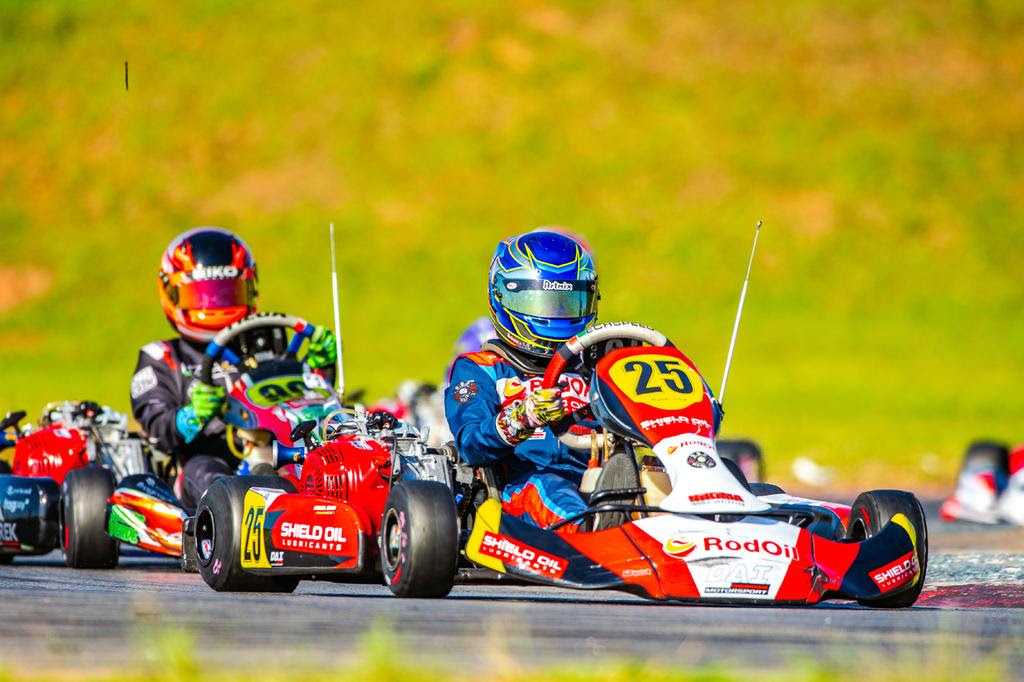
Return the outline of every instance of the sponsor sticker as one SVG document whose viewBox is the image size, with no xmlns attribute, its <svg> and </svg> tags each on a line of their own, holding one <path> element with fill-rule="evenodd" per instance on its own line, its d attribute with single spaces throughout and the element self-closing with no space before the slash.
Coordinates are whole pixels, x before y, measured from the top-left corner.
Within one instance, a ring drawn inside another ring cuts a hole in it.
<svg viewBox="0 0 1024 682">
<path fill-rule="evenodd" d="M 705 504 L 716 502 L 722 502 L 734 504 L 743 504 L 743 499 L 740 495 L 723 492 L 711 492 L 706 493 L 691 495 L 688 498 L 691 503 L 696 505 Z"/>
<path fill-rule="evenodd" d="M 479 550 L 481 554 L 499 559 L 505 563 L 548 577 L 561 578 L 565 573 L 568 562 L 564 559 L 546 553 L 538 549 L 516 541 L 506 536 L 485 531 Z"/>
<path fill-rule="evenodd" d="M 767 555 L 789 559 L 795 561 L 799 560 L 799 552 L 795 546 L 781 543 L 771 540 L 750 539 L 746 540 L 730 539 L 724 539 L 711 536 L 703 538 L 704 551 L 725 551 Z"/>
<path fill-rule="evenodd" d="M 652 570 L 649 568 L 644 568 L 640 569 L 626 569 L 622 571 L 621 576 L 624 578 L 635 578 L 644 577 L 652 575 Z"/>
<path fill-rule="evenodd" d="M 687 458 L 687 462 L 691 467 L 696 468 L 710 469 L 716 466 L 715 460 L 706 452 L 696 452 L 690 454 Z"/>
<path fill-rule="evenodd" d="M 916 552 L 911 551 L 888 564 L 869 573 L 871 577 L 882 592 L 887 591 L 903 585 L 912 580 L 919 572 L 919 567 Z"/>
<path fill-rule="evenodd" d="M 453 387 L 453 398 L 460 404 L 465 404 L 478 394 L 478 387 L 475 380 L 466 380 L 460 382 Z"/>
<path fill-rule="evenodd" d="M 736 595 L 764 596 L 768 595 L 770 586 L 768 584 L 752 583 L 741 583 L 735 582 L 725 586 L 719 586 L 715 585 L 707 586 L 703 589 L 703 594 Z"/>
<path fill-rule="evenodd" d="M 679 535 L 675 535 L 668 538 L 663 546 L 663 550 L 670 556 L 681 558 L 685 557 L 692 553 L 696 547 L 696 544 Z"/>
<path fill-rule="evenodd" d="M 157 386 L 158 381 L 154 370 L 152 366 L 148 366 L 135 373 L 131 380 L 130 393 L 132 399 L 136 399 L 140 397 Z"/>
<path fill-rule="evenodd" d="M 16 524 L 13 522 L 2 522 L 0 525 L 0 545 L 9 546 L 16 546 L 20 544 L 16 529 Z"/>
</svg>

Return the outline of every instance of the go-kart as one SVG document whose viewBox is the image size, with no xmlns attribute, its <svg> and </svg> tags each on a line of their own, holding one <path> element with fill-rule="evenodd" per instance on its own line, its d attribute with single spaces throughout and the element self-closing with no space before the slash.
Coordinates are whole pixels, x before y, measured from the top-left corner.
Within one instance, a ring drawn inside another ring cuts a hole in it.
<svg viewBox="0 0 1024 682">
<path fill-rule="evenodd" d="M 109 567 L 117 564 L 118 543 L 106 534 L 109 517 L 112 530 L 120 517 L 132 519 L 153 507 L 165 492 L 160 486 L 159 471 L 166 465 L 137 434 L 128 433 L 128 416 L 90 401 L 49 403 L 44 409 L 37 429 L 18 430 L 18 424 L 25 416 L 24 412 L 11 413 L 0 425 L 0 432 L 7 432 L 0 447 L 13 445 L 15 450 L 9 476 L 0 476 L 0 490 L 4 540 L 0 550 L 0 562 L 18 555 L 45 554 L 59 546 L 64 549 L 67 563 L 75 567 Z M 158 519 L 139 529 L 140 542 L 133 542 L 146 549 L 146 539 L 161 531 Z"/>
<path fill-rule="evenodd" d="M 236 365 L 239 359 L 225 350 L 237 333 L 265 326 L 291 327 L 296 331 L 285 357 L 252 364 L 230 390 L 225 410 L 231 439 L 243 442 L 239 453 L 251 464 L 250 472 L 271 475 L 244 475 L 218 480 L 202 496 L 194 517 L 186 521 L 186 556 L 194 550 L 196 567 L 210 586 L 219 591 L 293 591 L 301 578 L 328 579 L 380 573 L 377 558 L 377 529 L 392 480 L 401 472 L 406 476 L 439 476 L 445 481 L 447 457 L 438 451 L 428 451 L 419 433 L 386 414 L 344 408 L 324 376 L 304 372 L 295 355 L 313 328 L 293 316 L 264 314 L 244 320 L 220 332 L 208 347 L 202 367 L 203 379 L 208 381 L 211 364 L 222 357 Z"/>
<path fill-rule="evenodd" d="M 567 368 L 590 377 L 590 404 L 550 427 L 572 448 L 592 448 L 602 469 L 584 512 L 543 529 L 504 513 L 493 484 L 483 496 L 476 481 L 445 490 L 439 483 L 401 480 L 391 487 L 380 532 L 384 576 L 394 595 L 412 597 L 444 596 L 452 586 L 449 557 L 438 567 L 437 550 L 458 546 L 475 565 L 537 583 L 583 589 L 619 589 L 654 599 L 719 603 L 813 604 L 827 598 L 850 599 L 875 608 L 912 606 L 922 589 L 927 563 L 927 529 L 921 505 L 911 493 L 885 490 L 862 493 L 851 507 L 789 496 L 773 484 L 747 484 L 739 468 L 719 455 L 713 437 L 713 402 L 695 365 L 657 330 L 631 323 L 601 324 L 566 343 L 549 363 L 543 385 L 553 388 Z M 570 433 L 569 426 L 591 416 L 601 427 L 588 438 Z M 466 499 L 484 497 L 471 514 L 460 515 Z M 457 543 L 454 528 L 461 523 L 463 531 Z"/>
</svg>

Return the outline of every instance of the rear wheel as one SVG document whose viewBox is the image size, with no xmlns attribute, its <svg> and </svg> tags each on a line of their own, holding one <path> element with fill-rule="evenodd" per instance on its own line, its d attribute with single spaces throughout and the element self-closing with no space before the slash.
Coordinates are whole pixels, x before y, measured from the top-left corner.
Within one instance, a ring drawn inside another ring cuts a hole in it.
<svg viewBox="0 0 1024 682">
<path fill-rule="evenodd" d="M 385 580 L 392 592 L 399 597 L 437 598 L 447 596 L 453 585 L 458 563 L 458 527 L 456 511 L 451 491 L 446 485 L 437 482 L 413 480 L 399 483 L 392 487 L 385 506 L 380 531 L 381 562 Z"/>
<path fill-rule="evenodd" d="M 928 546 L 927 524 L 921 504 L 913 494 L 904 491 L 892 490 L 876 490 L 859 494 L 852 507 L 848 523 L 847 539 L 860 541 L 872 537 L 883 529 L 895 514 L 900 513 L 906 516 L 914 528 L 916 535 L 916 551 L 920 574 L 916 584 L 911 588 L 893 595 L 871 600 L 858 600 L 862 605 L 880 608 L 905 608 L 911 606 L 918 599 L 924 584 L 927 566 Z"/>
<path fill-rule="evenodd" d="M 61 505 L 63 509 L 61 537 L 67 565 L 73 568 L 112 568 L 117 566 L 119 557 L 119 543 L 107 534 L 107 502 L 115 490 L 114 475 L 108 470 L 98 466 L 86 466 L 68 471 L 62 483 Z"/>
<path fill-rule="evenodd" d="M 218 591 L 291 592 L 295 590 L 299 580 L 296 576 L 253 575 L 242 568 L 240 555 L 243 506 L 246 493 L 250 488 L 259 486 L 292 488 L 287 482 L 275 477 L 247 477 L 225 477 L 215 481 L 203 495 L 196 510 L 195 533 L 196 557 L 200 574 L 208 585 Z"/>
</svg>

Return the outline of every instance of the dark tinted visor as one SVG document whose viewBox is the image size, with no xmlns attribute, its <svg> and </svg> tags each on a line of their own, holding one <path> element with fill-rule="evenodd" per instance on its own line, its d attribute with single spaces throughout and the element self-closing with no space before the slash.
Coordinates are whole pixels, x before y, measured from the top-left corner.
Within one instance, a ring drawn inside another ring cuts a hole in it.
<svg viewBox="0 0 1024 682">
<path fill-rule="evenodd" d="M 507 309 L 524 315 L 548 318 L 579 318 L 591 315 L 594 311 L 597 298 L 597 280 L 529 280 L 500 278 L 497 285 L 501 303 Z"/>
</svg>

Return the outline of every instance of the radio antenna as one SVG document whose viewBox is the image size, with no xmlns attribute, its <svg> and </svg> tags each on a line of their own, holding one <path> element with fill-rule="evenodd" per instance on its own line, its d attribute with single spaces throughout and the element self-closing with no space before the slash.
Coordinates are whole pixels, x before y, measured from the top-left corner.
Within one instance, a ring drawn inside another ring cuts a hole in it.
<svg viewBox="0 0 1024 682">
<path fill-rule="evenodd" d="M 721 389 L 718 396 L 718 400 L 720 405 L 724 403 L 725 392 L 732 359 L 743 309 L 759 234 L 763 222 L 759 220 L 756 225 L 754 239 L 745 279 L 742 289 L 728 352 L 723 376 Z"/>
<path fill-rule="evenodd" d="M 336 364 L 335 391 L 340 401 L 344 399 L 344 370 L 341 327 L 340 326 L 340 303 L 334 233 L 334 224 L 330 222 L 330 250 L 331 254 L 333 309 L 337 359 Z"/>
</svg>

